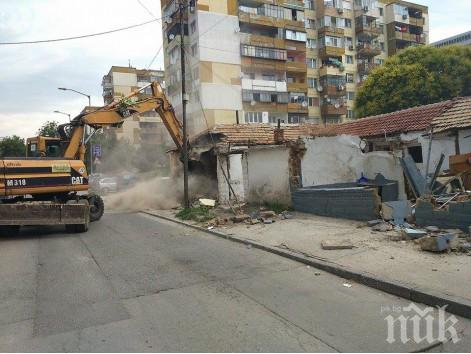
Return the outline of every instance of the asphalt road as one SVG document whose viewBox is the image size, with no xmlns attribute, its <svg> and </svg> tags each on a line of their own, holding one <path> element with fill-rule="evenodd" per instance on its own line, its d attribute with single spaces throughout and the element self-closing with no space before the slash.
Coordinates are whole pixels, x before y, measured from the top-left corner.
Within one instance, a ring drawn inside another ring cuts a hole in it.
<svg viewBox="0 0 471 354">
<path fill-rule="evenodd" d="M 407 301 L 355 283 L 345 286 L 346 280 L 269 253 L 225 240 L 143 214 L 106 214 L 100 222 L 92 223 L 89 233 L 77 235 L 66 234 L 61 228 L 27 228 L 16 238 L 3 237 L 0 242 L 0 351 L 132 352 L 179 351 L 254 352 L 409 351 L 422 350 L 430 345 L 426 342 L 416 343 L 412 340 L 403 345 L 398 338 L 392 345 L 387 342 L 386 310 L 410 305 Z M 458 344 L 448 343 L 429 349 L 433 351 L 471 351 L 471 325 L 469 320 L 458 318 L 456 328 L 461 340 Z"/>
</svg>

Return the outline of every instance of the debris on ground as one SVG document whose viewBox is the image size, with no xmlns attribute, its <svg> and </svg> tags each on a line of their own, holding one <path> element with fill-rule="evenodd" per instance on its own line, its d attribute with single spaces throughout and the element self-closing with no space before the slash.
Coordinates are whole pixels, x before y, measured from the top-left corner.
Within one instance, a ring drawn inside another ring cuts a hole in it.
<svg viewBox="0 0 471 354">
<path fill-rule="evenodd" d="M 327 250 L 333 250 L 350 249 L 354 248 L 353 244 L 352 243 L 349 239 L 346 239 L 342 240 L 325 240 L 321 241 L 321 245 L 322 249 Z"/>
<path fill-rule="evenodd" d="M 405 238 L 412 239 L 418 239 L 427 236 L 427 231 L 423 230 L 419 230 L 408 228 L 406 228 L 402 230 L 402 232 Z"/>
<path fill-rule="evenodd" d="M 372 228 L 373 231 L 385 232 L 390 231 L 393 229 L 393 226 L 390 224 L 386 222 L 381 222 L 381 223 L 374 226 Z"/>
<path fill-rule="evenodd" d="M 260 217 L 264 219 L 268 219 L 271 218 L 276 217 L 276 213 L 273 211 L 261 211 L 260 213 Z"/>
<path fill-rule="evenodd" d="M 427 226 L 426 229 L 427 231 L 432 233 L 437 232 L 441 231 L 440 230 L 437 226 Z"/>
<path fill-rule="evenodd" d="M 263 223 L 266 224 L 270 224 L 274 223 L 274 220 L 272 219 L 266 219 L 262 218 Z"/>
<path fill-rule="evenodd" d="M 250 215 L 244 214 L 240 214 L 232 217 L 231 220 L 235 223 L 240 223 L 246 220 L 251 219 Z"/>
<path fill-rule="evenodd" d="M 444 235 L 432 236 L 428 236 L 424 237 L 419 240 L 420 246 L 423 251 L 436 252 L 442 252 L 450 249 L 450 244 L 455 236 L 451 234 L 442 234 Z"/>
<path fill-rule="evenodd" d="M 370 227 L 376 226 L 377 225 L 383 223 L 383 220 L 381 219 L 375 219 L 377 220 L 372 220 L 367 222 L 367 225 Z"/>
<path fill-rule="evenodd" d="M 208 199 L 202 198 L 198 200 L 200 205 L 206 207 L 214 208 L 216 204 L 216 201 L 212 199 Z"/>
<path fill-rule="evenodd" d="M 407 201 L 394 201 L 386 202 L 382 203 L 382 213 L 383 219 L 388 221 L 392 219 L 396 225 L 402 225 L 405 221 L 409 219 L 412 214 L 412 210 L 410 202 L 406 200 Z"/>
<path fill-rule="evenodd" d="M 343 283 L 343 286 L 349 288 L 353 287 L 352 286 L 351 284 L 347 283 Z"/>
</svg>

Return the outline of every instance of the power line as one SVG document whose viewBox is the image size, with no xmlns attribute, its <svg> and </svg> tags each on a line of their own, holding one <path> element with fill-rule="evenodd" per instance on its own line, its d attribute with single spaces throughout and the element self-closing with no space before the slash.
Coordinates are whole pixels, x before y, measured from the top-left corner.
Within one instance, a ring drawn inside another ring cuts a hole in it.
<svg viewBox="0 0 471 354">
<path fill-rule="evenodd" d="M 163 48 L 163 42 L 161 45 L 154 56 L 151 61 L 147 66 L 146 69 L 148 70 L 152 65 L 155 61 Z"/>
<path fill-rule="evenodd" d="M 155 19 L 156 19 L 156 16 L 140 1 L 142 0 L 137 0 L 137 1 L 144 10 L 148 13 Z"/>
<path fill-rule="evenodd" d="M 92 37 L 109 34 L 113 33 L 127 30 L 147 25 L 148 24 L 160 21 L 165 17 L 161 17 L 163 18 L 150 20 L 145 22 L 133 25 L 115 29 L 96 33 L 77 36 L 60 38 L 52 39 L 41 40 L 31 41 L 7 42 L 0 42 L 0 45 L 11 45 L 32 44 L 46 43 L 55 42 L 73 40 L 87 38 Z"/>
</svg>

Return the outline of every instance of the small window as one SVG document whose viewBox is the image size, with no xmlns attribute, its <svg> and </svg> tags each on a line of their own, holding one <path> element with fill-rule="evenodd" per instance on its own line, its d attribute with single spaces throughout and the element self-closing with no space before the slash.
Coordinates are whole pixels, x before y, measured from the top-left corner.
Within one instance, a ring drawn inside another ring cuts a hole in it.
<svg viewBox="0 0 471 354">
<path fill-rule="evenodd" d="M 384 14 L 384 9 L 383 8 L 379 8 L 379 12 L 380 16 L 383 16 Z"/>
<path fill-rule="evenodd" d="M 350 73 L 347 73 L 346 76 L 346 82 L 349 83 L 353 83 L 354 81 L 354 75 Z"/>
<path fill-rule="evenodd" d="M 348 64 L 352 64 L 354 63 L 354 59 L 353 56 L 350 55 L 346 55 L 346 63 Z"/>
<path fill-rule="evenodd" d="M 350 28 L 352 27 L 352 23 L 351 19 L 345 19 L 345 26 L 346 28 Z"/>
<path fill-rule="evenodd" d="M 416 163 L 423 163 L 422 147 L 420 146 L 411 146 L 413 147 L 408 147 L 408 152 L 409 154 L 413 159 Z"/>
<path fill-rule="evenodd" d="M 347 99 L 350 100 L 354 100 L 354 94 L 355 96 L 354 92 L 348 91 L 347 94 Z"/>
</svg>

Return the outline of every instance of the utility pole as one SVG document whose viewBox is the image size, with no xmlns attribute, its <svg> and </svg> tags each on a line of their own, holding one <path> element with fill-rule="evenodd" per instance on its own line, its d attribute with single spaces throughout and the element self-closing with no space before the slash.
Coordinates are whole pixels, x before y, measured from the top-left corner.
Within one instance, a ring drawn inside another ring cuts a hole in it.
<svg viewBox="0 0 471 354">
<path fill-rule="evenodd" d="M 186 74 L 185 61 L 184 26 L 184 15 L 186 11 L 186 0 L 180 0 L 179 6 L 180 32 L 181 69 L 182 107 L 182 119 L 184 143 L 183 148 L 184 179 L 184 207 L 189 209 L 190 205 L 189 201 L 188 180 L 188 149 L 187 126 L 186 107 L 188 99 L 186 91 Z"/>
</svg>

